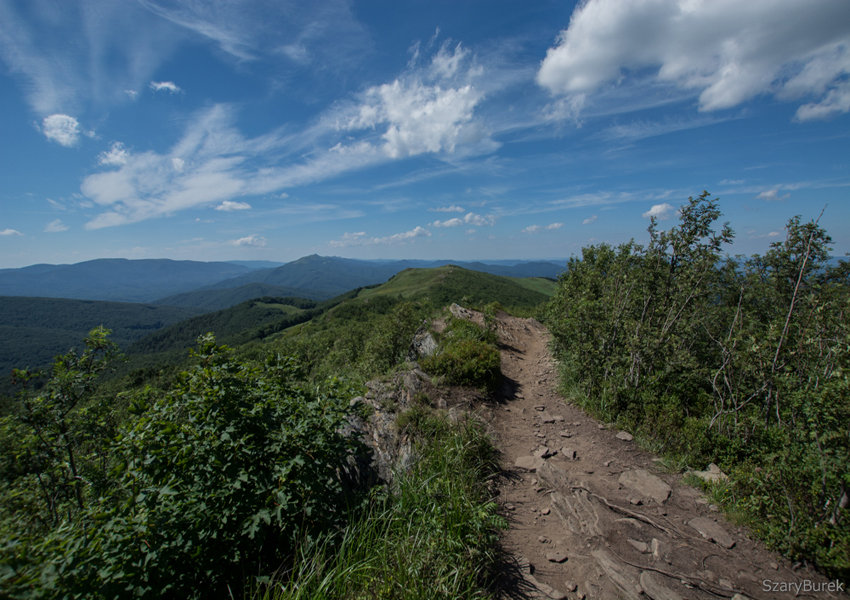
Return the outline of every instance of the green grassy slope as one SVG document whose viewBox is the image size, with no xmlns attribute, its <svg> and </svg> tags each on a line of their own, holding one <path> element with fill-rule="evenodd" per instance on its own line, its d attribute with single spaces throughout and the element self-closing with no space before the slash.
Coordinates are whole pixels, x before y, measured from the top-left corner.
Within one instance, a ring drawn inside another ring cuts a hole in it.
<svg viewBox="0 0 850 600">
<path fill-rule="evenodd" d="M 547 300 L 551 294 L 544 292 L 545 286 L 537 282 L 546 280 L 525 281 L 469 270 L 453 265 L 448 265 L 432 269 L 407 269 L 394 276 L 385 284 L 361 291 L 357 298 L 364 299 L 384 295 L 393 295 L 408 299 L 423 299 L 434 305 L 443 305 L 455 302 L 463 304 L 486 304 L 492 302 L 498 302 L 505 306 L 532 308 Z"/>
<path fill-rule="evenodd" d="M 214 332 L 220 342 L 235 345 L 266 336 L 275 331 L 309 319 L 320 311 L 315 302 L 307 299 L 263 297 L 247 301 L 226 309 L 205 314 L 180 322 L 144 338 L 130 347 L 129 351 L 136 354 L 152 354 L 184 349 L 193 347 L 198 336 L 210 331 Z"/>
<path fill-rule="evenodd" d="M 157 300 L 155 304 L 162 305 L 199 308 L 209 311 L 222 310 L 256 298 L 267 297 L 297 297 L 317 300 L 326 299 L 325 295 L 304 289 L 259 283 L 252 283 L 237 287 L 221 289 L 203 289 L 170 296 Z"/>
</svg>

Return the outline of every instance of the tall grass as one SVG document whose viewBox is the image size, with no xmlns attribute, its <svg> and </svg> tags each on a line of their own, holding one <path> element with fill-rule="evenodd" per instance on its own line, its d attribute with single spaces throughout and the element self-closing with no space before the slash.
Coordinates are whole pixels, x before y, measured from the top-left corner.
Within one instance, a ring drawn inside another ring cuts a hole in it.
<svg viewBox="0 0 850 600">
<path fill-rule="evenodd" d="M 496 453 L 478 422 L 469 417 L 452 423 L 444 413 L 435 412 L 410 422 L 423 442 L 418 446 L 417 459 L 408 470 L 398 473 L 392 487 L 374 495 L 367 510 L 353 517 L 347 528 L 336 535 L 303 545 L 291 564 L 253 597 L 264 600 L 383 599 L 478 599 L 491 597 L 490 589 L 498 559 L 498 530 L 507 526 L 497 512 L 497 504 L 488 498 L 487 480 L 497 469 Z"/>
</svg>

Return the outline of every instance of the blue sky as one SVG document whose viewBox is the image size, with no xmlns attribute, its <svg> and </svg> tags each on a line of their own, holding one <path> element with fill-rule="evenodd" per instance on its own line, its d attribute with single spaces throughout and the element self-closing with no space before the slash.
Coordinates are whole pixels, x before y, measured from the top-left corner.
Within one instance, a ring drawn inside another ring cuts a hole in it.
<svg viewBox="0 0 850 600">
<path fill-rule="evenodd" d="M 846 0 L 699 0 L 477 1 L 101 0 L 0 0 L 0 267 L 76 262 L 99 257 L 291 260 L 310 253 L 366 258 L 439 258 L 478 259 L 567 257 L 589 243 L 644 239 L 649 216 L 656 215 L 664 228 L 675 223 L 677 207 L 704 189 L 715 195 L 737 235 L 732 253 L 762 252 L 781 237 L 788 217 L 815 218 L 826 205 L 823 221 L 840 255 L 850 251 L 850 6 Z"/>
</svg>

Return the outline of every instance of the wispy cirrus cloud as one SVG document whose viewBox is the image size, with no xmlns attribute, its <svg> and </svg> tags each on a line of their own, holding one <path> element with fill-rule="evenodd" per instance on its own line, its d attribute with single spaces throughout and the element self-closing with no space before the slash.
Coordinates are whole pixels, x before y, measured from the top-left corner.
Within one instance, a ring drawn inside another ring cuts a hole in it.
<svg viewBox="0 0 850 600">
<path fill-rule="evenodd" d="M 368 53 L 371 43 L 367 32 L 354 15 L 350 2 L 346 0 L 330 0 L 319 3 L 305 3 L 294 0 L 256 0 L 250 3 L 236 3 L 226 0 L 191 0 L 178 2 L 174 0 L 139 0 L 140 4 L 152 13 L 196 35 L 211 41 L 228 54 L 240 61 L 252 61 L 264 56 L 279 56 L 301 66 L 320 62 L 324 66 L 334 64 L 341 68 L 356 62 Z"/>
<path fill-rule="evenodd" d="M 5 229 L 0 230 L 0 236 L 8 237 L 11 236 L 23 236 L 24 234 L 17 230 L 9 228 L 5 228 Z"/>
<path fill-rule="evenodd" d="M 49 233 L 54 233 L 66 231 L 70 228 L 59 219 L 55 219 L 46 225 L 43 231 Z"/>
<path fill-rule="evenodd" d="M 554 94 L 571 101 L 578 112 L 588 97 L 616 88 L 624 73 L 635 75 L 651 69 L 651 76 L 629 79 L 637 97 L 646 87 L 660 84 L 698 96 L 700 110 L 709 111 L 732 108 L 762 94 L 773 94 L 784 100 L 814 99 L 798 108 L 797 120 L 824 118 L 850 110 L 850 86 L 845 79 L 850 70 L 850 4 L 842 0 L 814 0 L 805 4 L 794 0 L 770 0 L 691 2 L 684 0 L 590 0 L 579 5 L 555 46 L 550 48 L 537 74 L 537 82 Z"/>
<path fill-rule="evenodd" d="M 181 40 L 171 25 L 152 15 L 135 3 L 116 3 L 111 0 L 89 0 L 85 2 L 14 2 L 10 0 L 0 0 L 0 59 L 20 80 L 29 105 L 39 117 L 67 111 L 77 115 L 88 104 L 104 105 L 128 100 L 124 90 L 138 90 Z"/>
</svg>

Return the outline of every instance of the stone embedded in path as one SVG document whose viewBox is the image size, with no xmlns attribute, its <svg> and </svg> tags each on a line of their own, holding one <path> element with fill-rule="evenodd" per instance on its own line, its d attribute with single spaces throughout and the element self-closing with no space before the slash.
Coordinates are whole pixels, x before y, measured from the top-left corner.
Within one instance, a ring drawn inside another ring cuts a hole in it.
<svg viewBox="0 0 850 600">
<path fill-rule="evenodd" d="M 643 469 L 635 469 L 635 470 L 623 472 L 618 479 L 619 483 L 639 493 L 643 496 L 651 499 L 662 505 L 669 498 L 671 491 L 671 487 L 658 477 Z"/>
<path fill-rule="evenodd" d="M 563 430 L 559 432 L 559 434 L 561 437 L 568 438 L 572 437 L 572 433 L 570 431 L 566 430 Z"/>
<path fill-rule="evenodd" d="M 659 577 L 647 571 L 643 571 L 640 576 L 639 581 L 644 594 L 653 600 L 683 600 L 679 594 L 663 585 Z"/>
<path fill-rule="evenodd" d="M 533 576 L 533 575 L 529 574 L 524 577 L 541 595 L 537 594 L 529 597 L 532 598 L 546 598 L 549 600 L 567 600 L 567 595 L 544 583 L 539 581 Z"/>
<path fill-rule="evenodd" d="M 698 517 L 691 520 L 688 524 L 694 529 L 700 533 L 704 538 L 714 542 L 723 547 L 729 549 L 735 545 L 734 539 L 717 523 L 710 519 L 702 517 Z"/>
<path fill-rule="evenodd" d="M 647 543 L 642 541 L 631 539 L 633 538 L 627 538 L 627 542 L 640 553 L 649 553 L 649 547 Z"/>
<path fill-rule="evenodd" d="M 545 406 L 543 405 L 537 405 L 533 408 L 536 410 L 541 412 L 545 410 Z"/>
<path fill-rule="evenodd" d="M 633 440 L 633 436 L 627 432 L 623 431 L 621 431 L 616 434 L 615 438 L 625 441 L 631 441 Z"/>
<path fill-rule="evenodd" d="M 546 559 L 550 562 L 559 563 L 559 564 L 563 563 L 567 561 L 568 557 L 564 552 L 558 551 L 546 552 Z"/>
<path fill-rule="evenodd" d="M 519 456 L 515 461 L 514 465 L 518 468 L 524 469 L 528 471 L 533 472 L 537 470 L 544 462 L 544 460 L 540 458 L 532 456 Z"/>
<path fill-rule="evenodd" d="M 567 447 L 563 447 L 561 450 L 562 457 L 563 456 L 569 460 L 576 460 L 578 459 L 576 450 L 572 448 Z"/>
<path fill-rule="evenodd" d="M 564 421 L 564 417 L 560 415 L 553 415 L 551 416 L 543 417 L 542 422 L 545 424 L 553 423 L 558 422 L 562 422 Z"/>
<path fill-rule="evenodd" d="M 557 454 L 557 450 L 552 450 L 545 446 L 543 446 L 533 453 L 534 457 L 542 459 L 547 459 Z"/>
</svg>

